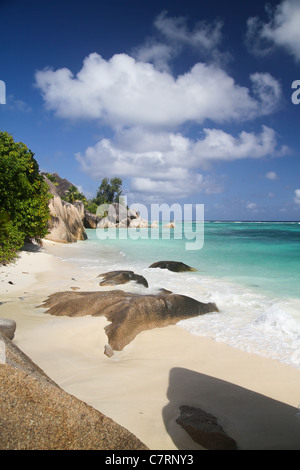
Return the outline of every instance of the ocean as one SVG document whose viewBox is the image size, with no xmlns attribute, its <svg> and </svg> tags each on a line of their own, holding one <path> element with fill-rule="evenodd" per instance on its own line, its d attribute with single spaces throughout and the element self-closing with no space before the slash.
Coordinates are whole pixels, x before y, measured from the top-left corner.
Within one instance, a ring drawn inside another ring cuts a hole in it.
<svg viewBox="0 0 300 470">
<path fill-rule="evenodd" d="M 191 335 L 206 336 L 240 350 L 270 358 L 300 369 L 300 224 L 296 222 L 224 222 L 212 221 L 203 223 L 187 222 L 183 225 L 177 221 L 175 229 L 164 229 L 161 224 L 157 229 L 87 230 L 88 240 L 56 248 L 55 254 L 66 261 L 70 261 L 80 268 L 84 276 L 93 279 L 100 274 L 111 270 L 128 269 L 144 276 L 148 280 L 149 288 L 135 284 L 115 287 L 142 293 L 155 293 L 161 288 L 192 297 L 202 302 L 215 302 L 220 311 L 181 321 L 177 325 L 188 331 Z M 180 261 L 196 269 L 198 271 L 177 273 L 166 270 L 149 268 L 152 263 L 163 260 Z"/>
</svg>

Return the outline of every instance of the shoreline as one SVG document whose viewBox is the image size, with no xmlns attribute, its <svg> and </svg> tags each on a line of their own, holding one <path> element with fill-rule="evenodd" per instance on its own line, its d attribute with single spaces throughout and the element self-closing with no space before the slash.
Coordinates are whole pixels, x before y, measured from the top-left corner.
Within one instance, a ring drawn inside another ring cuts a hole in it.
<svg viewBox="0 0 300 470">
<path fill-rule="evenodd" d="M 13 318 L 18 324 L 13 342 L 64 390 L 91 405 L 123 426 L 133 433 L 152 450 L 201 449 L 176 422 L 180 405 L 189 405 L 199 407 L 214 415 L 227 433 L 236 440 L 239 449 L 300 449 L 300 419 L 296 416 L 300 402 L 300 373 L 297 369 L 270 359 L 238 350 L 206 337 L 194 336 L 176 325 L 142 332 L 130 344 L 111 358 L 104 356 L 104 345 L 108 342 L 103 327 L 108 323 L 104 317 L 53 317 L 36 308 L 51 293 L 77 287 L 81 290 L 97 290 L 98 282 L 83 275 L 73 264 L 54 257 L 55 243 L 45 240 L 43 248 L 36 252 L 22 252 L 17 262 L 0 268 L 1 301 L 0 318 Z"/>
</svg>

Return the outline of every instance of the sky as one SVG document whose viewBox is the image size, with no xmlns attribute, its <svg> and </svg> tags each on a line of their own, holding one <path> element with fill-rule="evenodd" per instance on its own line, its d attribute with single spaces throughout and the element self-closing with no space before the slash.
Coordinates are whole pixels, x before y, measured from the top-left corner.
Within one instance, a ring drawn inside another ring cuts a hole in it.
<svg viewBox="0 0 300 470">
<path fill-rule="evenodd" d="M 123 182 L 123 192 L 129 204 L 204 204 L 205 220 L 272 220 L 279 221 L 300 220 L 300 0 L 254 0 L 250 2 L 231 0 L 115 0 L 105 1 L 84 0 L 0 0 L 0 130 L 9 132 L 17 142 L 24 142 L 34 153 L 41 171 L 56 173 L 72 182 L 89 198 L 94 197 L 103 178 L 120 177 Z"/>
</svg>

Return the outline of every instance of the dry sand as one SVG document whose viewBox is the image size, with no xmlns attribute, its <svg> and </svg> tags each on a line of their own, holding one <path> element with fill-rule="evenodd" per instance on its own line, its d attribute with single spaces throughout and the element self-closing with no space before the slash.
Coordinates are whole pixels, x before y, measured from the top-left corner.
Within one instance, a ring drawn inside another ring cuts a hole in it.
<svg viewBox="0 0 300 470">
<path fill-rule="evenodd" d="M 0 318 L 13 318 L 18 323 L 14 342 L 63 389 L 99 410 L 133 433 L 152 450 L 201 449 L 176 422 L 181 404 L 199 407 L 217 417 L 219 423 L 229 435 L 236 440 L 239 449 L 300 449 L 300 420 L 297 414 L 300 401 L 300 371 L 276 361 L 240 351 L 204 337 L 193 336 L 176 325 L 143 332 L 122 351 L 109 358 L 104 355 L 104 346 L 108 342 L 103 327 L 108 323 L 103 317 L 54 317 L 44 313 L 44 309 L 36 308 L 51 293 L 78 287 L 82 290 L 99 290 L 99 280 L 86 278 L 70 264 L 60 260 L 47 251 L 55 249 L 54 242 L 45 241 L 44 248 L 37 252 L 22 252 L 16 263 L 0 269 Z"/>
</svg>

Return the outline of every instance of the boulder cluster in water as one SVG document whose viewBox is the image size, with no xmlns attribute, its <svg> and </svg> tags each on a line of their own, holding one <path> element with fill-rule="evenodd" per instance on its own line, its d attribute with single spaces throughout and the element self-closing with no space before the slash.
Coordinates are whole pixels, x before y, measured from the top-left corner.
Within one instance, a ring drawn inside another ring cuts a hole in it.
<svg viewBox="0 0 300 470">
<path fill-rule="evenodd" d="M 139 212 L 135 209 L 128 209 L 123 205 L 116 203 L 108 204 L 107 213 L 100 216 L 87 211 L 82 201 L 74 201 L 72 204 L 61 199 L 55 185 L 44 175 L 44 179 L 48 186 L 50 194 L 53 196 L 49 203 L 51 218 L 48 228 L 49 232 L 45 238 L 55 242 L 72 243 L 78 240 L 87 240 L 87 235 L 85 229 L 130 228 L 128 229 L 147 228 L 158 228 L 158 223 L 154 221 L 151 225 L 147 220 L 142 218 Z M 165 225 L 166 228 L 175 228 L 175 223 L 171 222 Z"/>
</svg>

